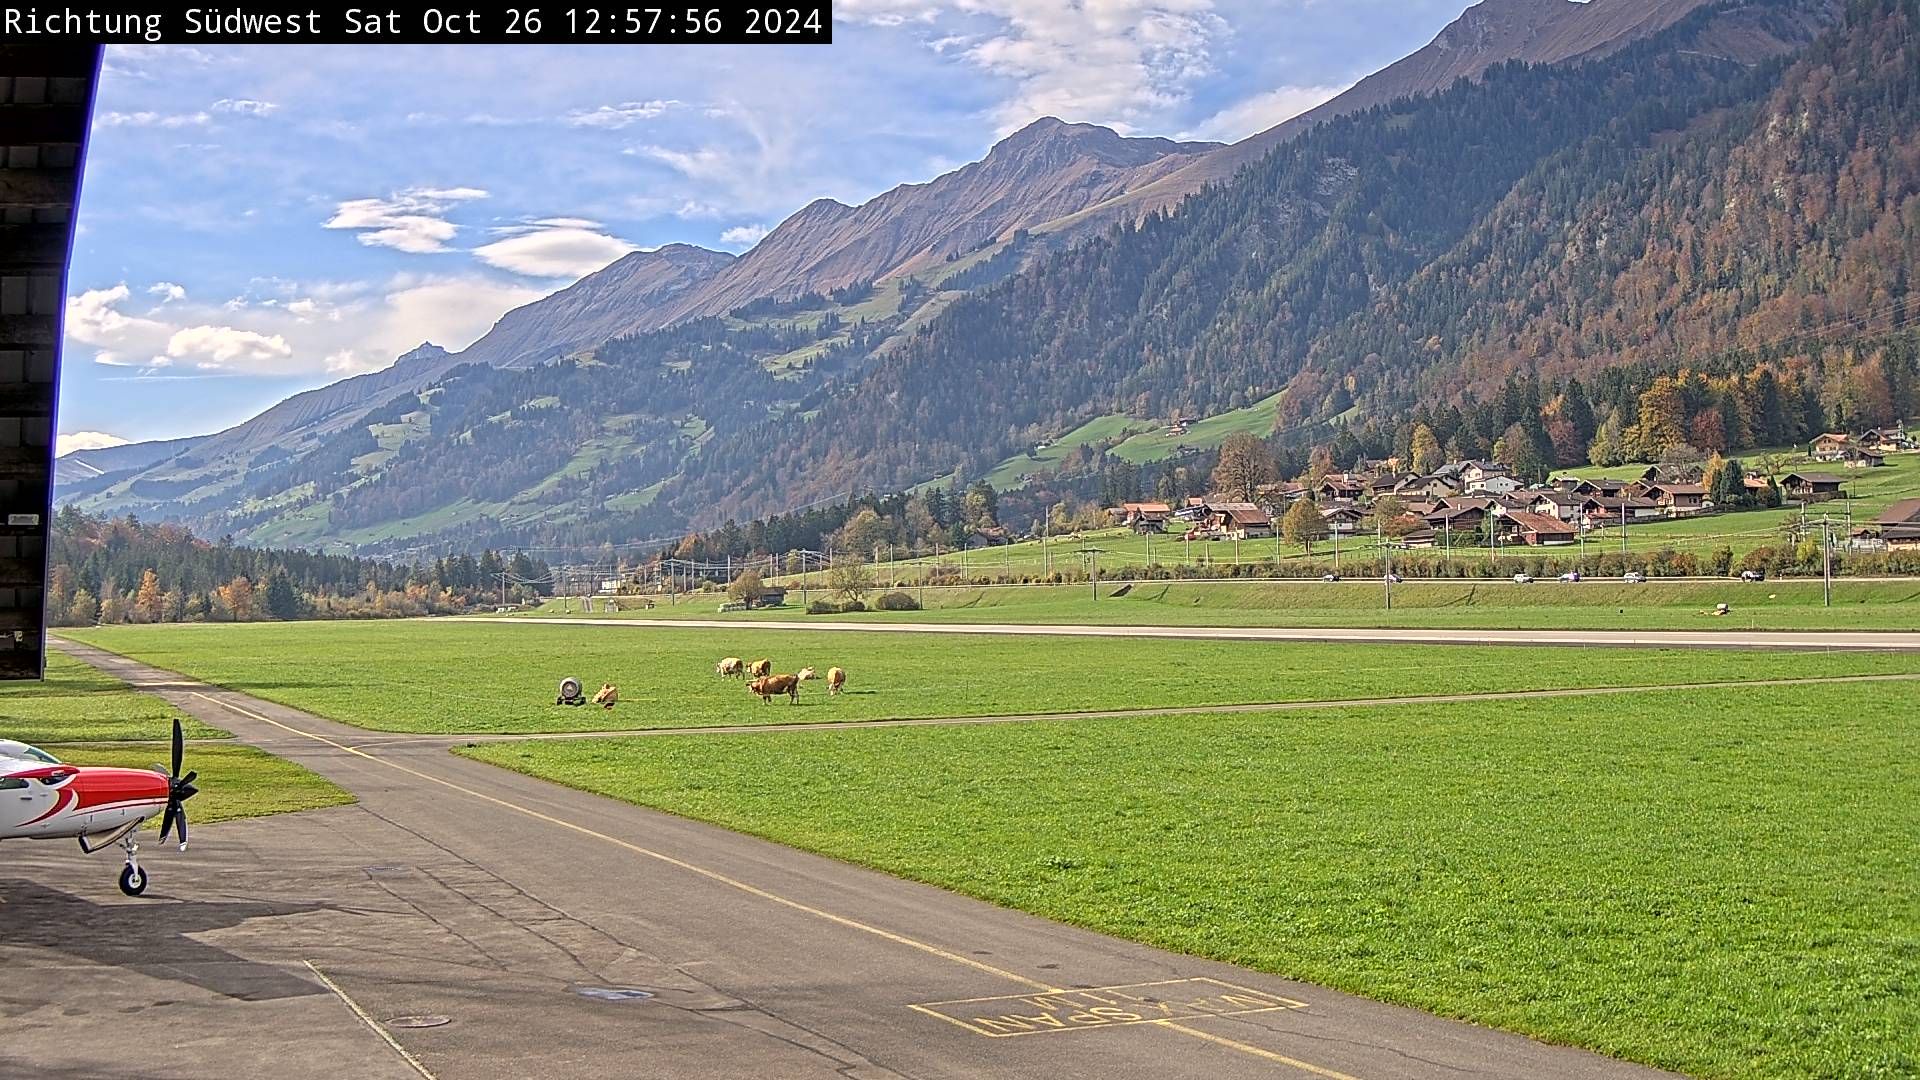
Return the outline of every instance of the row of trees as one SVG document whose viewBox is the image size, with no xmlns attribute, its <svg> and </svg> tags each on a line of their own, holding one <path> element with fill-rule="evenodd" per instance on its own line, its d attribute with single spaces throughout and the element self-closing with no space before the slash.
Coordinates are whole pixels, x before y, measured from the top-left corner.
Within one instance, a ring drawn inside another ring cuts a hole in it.
<svg viewBox="0 0 1920 1080">
<path fill-rule="evenodd" d="M 68 506 L 54 517 L 46 599 L 49 622 L 58 625 L 406 616 L 467 610 L 502 596 L 519 602 L 543 594 L 549 568 L 521 552 L 506 558 L 496 552 L 445 557 L 431 563 L 405 564 L 308 552 L 241 547 L 228 540 L 209 542 L 174 523 L 146 524 L 133 517 L 93 517 Z"/>
</svg>

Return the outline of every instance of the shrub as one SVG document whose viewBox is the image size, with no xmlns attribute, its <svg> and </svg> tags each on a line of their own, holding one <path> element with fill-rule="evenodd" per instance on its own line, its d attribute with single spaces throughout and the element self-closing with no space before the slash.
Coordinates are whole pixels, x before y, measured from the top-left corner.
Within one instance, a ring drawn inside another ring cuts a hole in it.
<svg viewBox="0 0 1920 1080">
<path fill-rule="evenodd" d="M 919 610 L 921 606 L 917 599 L 911 594 L 901 591 L 892 591 L 883 594 L 877 598 L 874 606 L 876 610 L 885 611 L 910 611 Z"/>
</svg>

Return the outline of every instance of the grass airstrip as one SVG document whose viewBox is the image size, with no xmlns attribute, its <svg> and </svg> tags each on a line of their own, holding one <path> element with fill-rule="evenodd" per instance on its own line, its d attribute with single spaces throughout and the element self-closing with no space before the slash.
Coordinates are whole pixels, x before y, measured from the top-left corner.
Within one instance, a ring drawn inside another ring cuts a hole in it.
<svg viewBox="0 0 1920 1080">
<path fill-rule="evenodd" d="M 163 668 L 368 729 L 428 733 L 529 733 L 1179 707 L 1350 698 L 1920 672 L 1920 654 L 1455 646 L 953 635 L 574 625 L 484 620 L 160 625 L 106 627 L 62 633 Z M 840 665 L 850 674 L 845 695 L 829 698 L 823 682 L 804 684 L 800 704 L 762 704 L 739 681 L 715 677 L 714 663 L 724 656 L 771 659 L 777 673 Z M 556 687 L 570 675 L 593 689 L 608 681 L 621 688 L 616 709 L 555 706 Z"/>
<path fill-rule="evenodd" d="M 610 614 L 599 599 L 590 615 L 620 619 L 825 620 L 845 622 L 988 622 L 1050 624 L 1452 628 L 1473 629 L 1844 630 L 1908 630 L 1920 626 L 1920 581 L 1835 580 L 1831 607 L 1824 606 L 1821 581 L 1651 580 L 1641 584 L 1591 578 L 1582 582 L 1475 580 L 1405 581 L 1391 587 L 1392 608 L 1382 581 L 1102 581 L 1096 600 L 1089 585 L 953 586 L 902 590 L 924 601 L 921 611 L 806 616 L 793 591 L 786 607 L 719 613 L 721 593 L 700 594 L 645 610 L 636 597 L 617 598 L 621 609 Z M 514 618 L 581 617 L 580 600 L 554 600 Z M 1714 614 L 1721 602 L 1729 606 L 1728 615 Z"/>
<path fill-rule="evenodd" d="M 159 698 L 130 689 L 123 682 L 59 653 L 49 652 L 44 682 L 0 683 L 0 737 L 40 746 L 67 763 L 138 768 L 164 767 L 175 709 Z M 199 793 L 187 808 L 194 825 L 353 802 L 347 792 L 298 765 L 250 747 L 192 742 L 186 747 L 185 767 L 200 772 Z M 182 714 L 183 732 L 189 740 L 225 739 L 231 734 Z"/>
<path fill-rule="evenodd" d="M 396 731 L 528 733 L 815 720 L 809 731 L 494 742 L 460 751 L 484 761 L 755 834 L 1089 928 L 1711 1078 L 1902 1077 L 1920 1072 L 1920 853 L 1919 682 L 1682 688 L 1678 684 L 1920 672 L 1920 654 L 1384 645 L 876 633 L 551 624 L 513 620 L 106 627 L 62 633 L 147 662 L 362 727 Z M 854 730 L 832 721 L 1141 708 L 1598 686 L 1661 686 L 1628 694 Z M 797 706 L 764 706 L 712 667 L 725 655 L 774 658 L 776 669 L 847 667 L 850 693 L 832 700 L 814 683 Z M 614 711 L 553 705 L 554 685 L 565 675 L 622 687 Z"/>
</svg>

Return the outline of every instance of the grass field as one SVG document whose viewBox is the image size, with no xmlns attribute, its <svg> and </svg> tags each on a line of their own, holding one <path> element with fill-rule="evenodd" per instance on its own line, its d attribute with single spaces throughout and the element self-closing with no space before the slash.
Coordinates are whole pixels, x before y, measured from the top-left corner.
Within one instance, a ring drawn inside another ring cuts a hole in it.
<svg viewBox="0 0 1920 1080">
<path fill-rule="evenodd" d="M 865 612 L 805 617 L 795 592 L 788 607 L 719 614 L 717 593 L 673 605 L 593 612 L 598 617 L 628 619 L 721 618 L 746 622 L 780 619 L 892 622 L 991 622 L 1057 624 L 1456 628 L 1471 629 L 1754 629 L 1912 629 L 1920 626 L 1920 581 L 1835 580 L 1833 607 L 1822 607 L 1822 583 L 1797 579 L 1751 584 L 1734 581 L 1679 581 L 1655 579 L 1639 586 L 1601 579 L 1577 583 L 1443 580 L 1404 582 L 1393 587 L 1393 609 L 1387 609 L 1381 581 L 1264 581 L 1102 582 L 1096 601 L 1087 584 L 906 589 L 925 600 L 926 608 L 915 612 Z M 555 601 L 515 618 L 576 617 L 582 612 L 577 601 Z M 1710 614 L 1723 601 L 1731 606 L 1728 617 Z"/>
<path fill-rule="evenodd" d="M 162 741 L 169 738 L 176 710 L 161 699 L 132 690 L 124 683 L 60 653 L 49 651 L 44 682 L 0 682 L 0 737 L 35 744 L 123 741 Z M 227 738 L 229 733 L 183 715 L 183 732 L 190 739 Z"/>
<path fill-rule="evenodd" d="M 546 732 L 1213 705 L 1390 695 L 1626 685 L 1883 672 L 1920 672 L 1920 655 L 1889 653 L 1782 653 L 1306 643 L 834 633 L 413 621 L 270 624 L 191 624 L 113 627 L 67 632 L 74 638 L 171 670 L 361 727 L 410 732 Z M 763 705 L 737 682 L 713 676 L 717 658 L 773 658 L 776 672 L 837 665 L 849 671 L 848 693 L 831 699 L 820 682 L 805 686 L 800 705 Z M 572 675 L 594 688 L 607 680 L 621 687 L 621 704 L 613 711 L 553 704 L 559 679 Z"/>
<path fill-rule="evenodd" d="M 504 744 L 463 751 L 482 760 L 774 839 L 1086 927 L 1708 1077 L 1910 1077 L 1920 1073 L 1920 855 L 1920 773 L 1913 765 L 1920 711 L 1911 692 L 1843 686 L 1689 693 L 1682 707 L 1544 700 L 1270 715 Z"/>
</svg>

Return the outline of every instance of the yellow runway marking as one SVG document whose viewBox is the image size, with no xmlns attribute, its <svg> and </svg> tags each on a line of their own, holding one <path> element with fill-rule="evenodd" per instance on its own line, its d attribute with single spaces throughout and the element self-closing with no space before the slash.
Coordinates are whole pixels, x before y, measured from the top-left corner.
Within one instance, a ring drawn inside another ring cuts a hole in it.
<svg viewBox="0 0 1920 1080">
<path fill-rule="evenodd" d="M 414 1069 L 425 1080 L 437 1080 L 433 1073 L 419 1060 L 405 1048 L 338 985 L 309 960 L 303 962 L 323 984 L 345 1004 L 359 1020 L 378 1035 Z"/>
<path fill-rule="evenodd" d="M 1171 1020 L 1248 1014 L 1308 1007 L 1304 1002 L 1203 977 L 1097 987 L 1062 989 L 1028 995 L 1004 995 L 911 1005 L 913 1009 L 985 1036 L 995 1038 L 1162 1023 Z"/>
<path fill-rule="evenodd" d="M 421 771 L 276 720 L 259 713 L 195 690 L 195 697 L 293 734 L 558 827 L 583 835 L 684 870 L 764 900 L 797 911 L 1026 986 L 1043 994 L 1067 993 L 1048 984 L 915 939 L 793 900 L 721 873 Z M 1332 1080 L 1355 1080 L 1359 1078 L 1167 1020 L 1158 1020 L 1153 1024 L 1266 1060 L 1292 1067 Z M 386 1031 L 380 1027 L 315 967 L 314 973 L 428 1080 L 435 1078 Z M 1305 1007 L 1303 1002 L 1283 1007 Z"/>
</svg>

